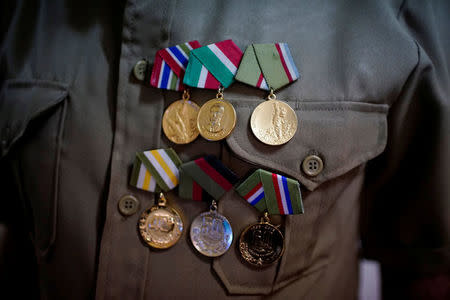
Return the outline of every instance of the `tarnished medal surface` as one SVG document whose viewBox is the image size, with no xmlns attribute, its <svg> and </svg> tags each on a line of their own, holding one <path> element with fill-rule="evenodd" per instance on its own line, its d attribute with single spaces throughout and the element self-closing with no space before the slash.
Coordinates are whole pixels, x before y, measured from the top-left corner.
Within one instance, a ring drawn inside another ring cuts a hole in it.
<svg viewBox="0 0 450 300">
<path fill-rule="evenodd" d="M 236 124 L 236 113 L 234 108 L 231 103 L 223 99 L 223 95 L 219 92 L 216 98 L 208 101 L 200 108 L 197 120 L 197 126 L 201 136 L 206 139 L 212 141 L 217 141 L 226 138 L 233 130 Z"/>
<path fill-rule="evenodd" d="M 212 209 L 208 212 L 202 213 L 195 218 L 191 225 L 190 236 L 192 243 L 197 250 L 202 254 L 209 257 L 216 257 L 225 253 L 229 248 L 233 239 L 233 234 L 231 226 L 228 220 L 223 216 L 218 213 L 215 209 Z"/>
<path fill-rule="evenodd" d="M 251 265 L 259 267 L 266 267 L 276 262 L 284 253 L 284 237 L 280 230 L 275 226 L 271 224 L 266 220 L 261 220 L 260 222 L 249 226 L 241 233 L 239 244 L 239 248 L 242 258 Z"/>
<path fill-rule="evenodd" d="M 165 110 L 162 121 L 163 132 L 169 140 L 177 144 L 187 144 L 196 139 L 199 134 L 197 126 L 197 118 L 200 107 L 195 103 L 189 100 L 189 94 L 185 91 L 183 95 L 183 99 L 174 102 Z"/>
<path fill-rule="evenodd" d="M 281 145 L 287 143 L 296 133 L 298 122 L 295 111 L 285 102 L 277 100 L 274 94 L 270 94 L 268 100 L 262 103 L 256 107 L 252 114 L 250 124 L 253 132 L 257 139 L 266 144 L 271 145 Z"/>
<path fill-rule="evenodd" d="M 150 246 L 157 249 L 166 249 L 172 247 L 180 238 L 184 228 L 182 220 L 178 212 L 174 208 L 166 206 L 165 202 L 160 199 L 159 203 L 143 212 L 139 221 L 139 231 L 144 241 Z"/>
</svg>

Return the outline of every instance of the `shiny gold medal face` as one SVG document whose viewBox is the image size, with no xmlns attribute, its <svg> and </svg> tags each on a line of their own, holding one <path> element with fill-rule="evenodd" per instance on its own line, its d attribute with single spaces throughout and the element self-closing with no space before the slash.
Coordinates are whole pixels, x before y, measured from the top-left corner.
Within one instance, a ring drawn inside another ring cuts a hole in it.
<svg viewBox="0 0 450 300">
<path fill-rule="evenodd" d="M 217 141 L 226 138 L 233 130 L 236 124 L 236 113 L 234 107 L 227 101 L 220 98 L 216 98 L 210 100 L 203 105 L 200 109 L 197 120 L 197 126 L 201 136 L 206 139 L 212 141 Z"/>
<path fill-rule="evenodd" d="M 189 100 L 179 100 L 171 104 L 166 110 L 165 110 L 162 121 L 163 132 L 169 140 L 177 144 L 187 144 L 196 139 L 199 134 L 197 127 L 197 117 L 200 107 L 195 103 Z"/>
<path fill-rule="evenodd" d="M 287 143 L 296 133 L 298 123 L 296 113 L 287 103 L 277 100 L 274 98 L 273 98 L 262 103 L 256 107 L 252 114 L 250 124 L 253 132 L 257 139 L 266 144 L 271 145 L 281 145 Z"/>
<path fill-rule="evenodd" d="M 275 226 L 266 221 L 262 221 L 260 222 L 249 226 L 241 233 L 239 244 L 239 250 L 243 259 L 253 266 L 260 267 L 265 267 L 274 263 L 279 259 L 280 259 L 284 252 L 284 237 L 280 230 Z"/>
<path fill-rule="evenodd" d="M 172 247 L 181 237 L 183 230 L 183 222 L 178 212 L 174 209 L 170 207 L 154 206 L 145 211 L 141 216 L 139 223 L 139 231 L 144 241 L 150 246 L 157 249 L 166 249 Z"/>
</svg>

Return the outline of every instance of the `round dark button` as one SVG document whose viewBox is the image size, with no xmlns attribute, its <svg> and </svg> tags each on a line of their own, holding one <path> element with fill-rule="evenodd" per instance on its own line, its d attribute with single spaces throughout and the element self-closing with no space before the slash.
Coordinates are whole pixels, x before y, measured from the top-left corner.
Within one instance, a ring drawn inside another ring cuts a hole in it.
<svg viewBox="0 0 450 300">
<path fill-rule="evenodd" d="M 129 216 L 135 214 L 138 210 L 140 205 L 139 201 L 136 197 L 129 195 L 125 195 L 119 200 L 118 207 L 120 213 L 125 216 Z"/>
<path fill-rule="evenodd" d="M 302 166 L 303 172 L 309 176 L 313 177 L 318 175 L 322 172 L 323 168 L 323 162 L 321 158 L 319 156 L 315 155 L 308 155 L 303 161 Z"/>
<path fill-rule="evenodd" d="M 147 61 L 145 60 L 139 60 L 135 65 L 133 69 L 133 73 L 137 80 L 143 81 L 145 79 L 145 75 L 147 66 Z"/>
</svg>

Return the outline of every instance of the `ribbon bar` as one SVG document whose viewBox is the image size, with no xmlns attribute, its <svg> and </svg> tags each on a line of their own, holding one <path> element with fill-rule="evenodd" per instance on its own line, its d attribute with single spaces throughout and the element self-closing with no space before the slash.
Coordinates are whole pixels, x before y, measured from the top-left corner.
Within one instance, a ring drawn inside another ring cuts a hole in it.
<svg viewBox="0 0 450 300">
<path fill-rule="evenodd" d="M 295 180 L 273 173 L 260 169 L 258 169 L 241 184 L 237 187 L 236 191 L 250 204 L 262 212 L 267 210 L 270 215 L 276 214 L 283 215 L 297 214 L 304 213 L 299 183 Z"/>
<path fill-rule="evenodd" d="M 191 41 L 189 42 L 159 50 L 156 54 L 153 68 L 150 79 L 150 85 L 158 88 L 178 91 L 182 91 L 184 87 L 182 83 L 186 68 L 188 64 L 190 52 L 194 49 L 202 47 L 201 46 L 198 41 Z"/>
<path fill-rule="evenodd" d="M 277 43 L 273 44 L 253 44 L 247 47 L 236 75 L 236 80 L 264 90 L 268 90 L 272 89 L 276 90 L 298 79 L 300 75 L 294 62 L 288 46 L 286 43 Z"/>
<path fill-rule="evenodd" d="M 175 151 L 172 149 L 158 149 L 149 151 L 141 152 L 136 153 L 130 184 L 131 185 L 140 189 L 152 192 L 155 192 L 158 188 L 166 192 L 174 188 L 178 185 L 180 176 L 178 168 L 182 163 Z"/>
<path fill-rule="evenodd" d="M 218 200 L 222 197 L 225 192 L 229 191 L 238 180 L 238 178 L 232 171 L 222 164 L 220 160 L 213 156 L 207 156 L 185 163 L 180 166 L 180 182 L 179 193 L 180 197 L 190 199 L 197 201 L 205 201 L 213 199 Z"/>
<path fill-rule="evenodd" d="M 238 67 L 243 54 L 239 47 L 230 39 L 202 47 L 191 51 L 188 64 L 184 78 L 183 83 L 190 86 L 194 87 L 210 89 L 217 89 L 222 85 L 225 89 L 232 84 Z"/>
</svg>

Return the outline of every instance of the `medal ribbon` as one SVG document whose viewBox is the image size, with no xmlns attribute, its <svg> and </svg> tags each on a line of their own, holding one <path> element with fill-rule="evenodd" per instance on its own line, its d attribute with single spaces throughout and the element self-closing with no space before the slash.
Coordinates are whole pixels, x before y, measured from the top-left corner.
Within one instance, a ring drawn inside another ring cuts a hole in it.
<svg viewBox="0 0 450 300">
<path fill-rule="evenodd" d="M 276 43 L 272 44 L 253 44 L 247 47 L 236 75 L 236 80 L 264 90 L 276 90 L 298 79 L 299 78 L 299 74 L 289 49 L 287 43 Z"/>
<path fill-rule="evenodd" d="M 158 88 L 179 91 L 185 90 L 182 83 L 186 68 L 188 64 L 190 52 L 194 49 L 202 47 L 201 46 L 198 41 L 194 40 L 189 42 L 159 50 L 156 54 L 153 68 L 150 79 L 150 85 Z"/>
<path fill-rule="evenodd" d="M 137 152 L 131 176 L 130 185 L 146 191 L 154 192 L 158 190 L 162 190 L 166 192 L 176 187 L 179 182 L 179 171 L 178 169 L 182 162 L 176 153 L 173 149 L 158 149 L 154 150 L 141 152 Z"/>
<path fill-rule="evenodd" d="M 238 178 L 232 171 L 222 164 L 220 160 L 213 156 L 207 156 L 185 163 L 180 166 L 180 177 L 179 196 L 183 198 L 190 199 L 197 201 L 205 201 L 213 199 L 218 200 L 222 197 L 225 192 L 229 191 L 238 180 Z"/>
<path fill-rule="evenodd" d="M 243 54 L 239 47 L 230 39 L 202 47 L 191 51 L 188 64 L 184 78 L 183 83 L 193 87 L 209 89 L 217 89 L 222 85 L 225 89 L 232 84 L 238 67 Z"/>
<path fill-rule="evenodd" d="M 303 208 L 302 199 L 300 191 L 300 187 L 298 181 L 273 173 L 260 169 L 258 169 L 241 184 L 237 187 L 236 191 L 249 203 L 261 212 L 268 211 L 269 214 L 283 215 L 298 214 L 303 213 Z"/>
</svg>

